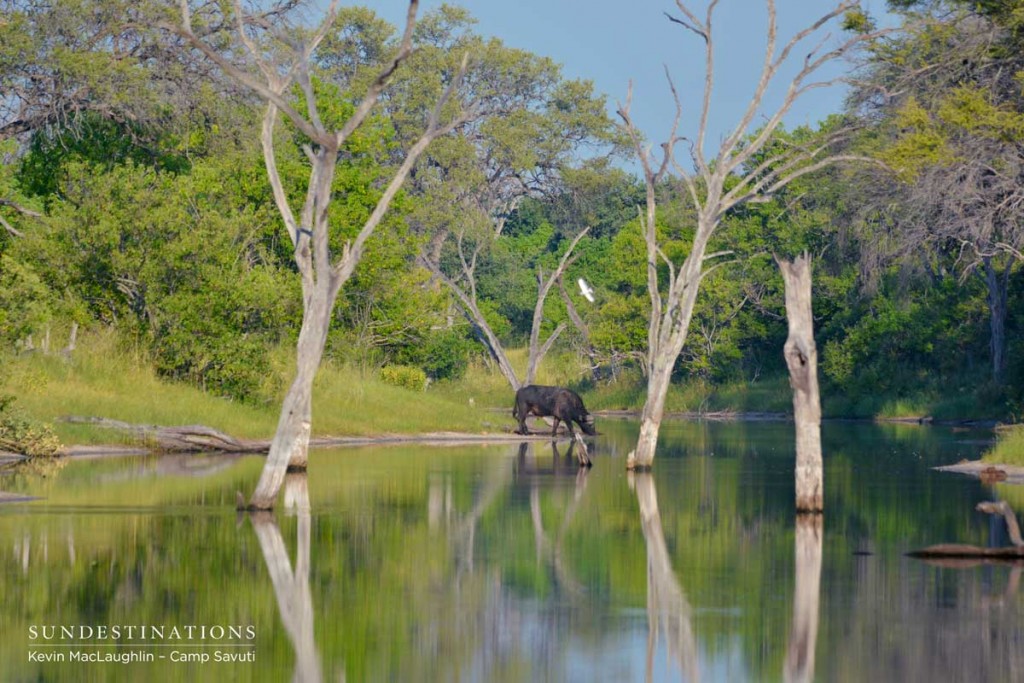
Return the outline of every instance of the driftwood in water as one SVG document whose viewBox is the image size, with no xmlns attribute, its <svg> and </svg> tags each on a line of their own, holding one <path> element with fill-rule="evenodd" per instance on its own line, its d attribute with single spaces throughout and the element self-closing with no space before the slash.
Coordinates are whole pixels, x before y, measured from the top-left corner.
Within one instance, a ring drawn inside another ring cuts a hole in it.
<svg viewBox="0 0 1024 683">
<path fill-rule="evenodd" d="M 924 558 L 981 558 L 1004 559 L 1024 559 L 1024 543 L 1017 520 L 1012 510 L 1005 501 L 979 503 L 975 509 L 984 513 L 1002 515 L 1005 520 L 1012 545 L 1004 547 L 982 547 L 965 544 L 939 544 L 908 553 L 911 557 Z"/>
<path fill-rule="evenodd" d="M 266 443 L 243 441 L 204 425 L 188 425 L 171 427 L 141 424 L 133 424 L 101 417 L 85 417 L 69 416 L 60 419 L 64 422 L 75 424 L 87 424 L 129 432 L 145 443 L 161 450 L 176 452 L 202 452 L 215 451 L 235 453 L 257 452 L 266 451 Z"/>
</svg>

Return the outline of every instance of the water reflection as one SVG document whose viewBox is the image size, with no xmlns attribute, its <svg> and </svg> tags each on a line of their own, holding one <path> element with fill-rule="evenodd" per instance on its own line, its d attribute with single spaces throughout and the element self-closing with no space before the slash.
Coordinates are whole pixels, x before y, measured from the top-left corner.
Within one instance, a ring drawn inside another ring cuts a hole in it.
<svg viewBox="0 0 1024 683">
<path fill-rule="evenodd" d="M 959 435 L 859 426 L 825 433 L 829 534 L 823 535 L 820 520 L 792 520 L 792 442 L 789 425 L 667 424 L 657 472 L 635 475 L 630 490 L 622 464 L 622 446 L 635 441 L 635 423 L 607 421 L 590 470 L 581 469 L 566 447 L 545 442 L 472 448 L 397 447 L 315 451 L 309 477 L 289 478 L 276 523 L 272 517 L 235 518 L 234 492 L 252 487 L 262 464 L 257 457 L 196 464 L 146 458 L 69 464 L 57 477 L 19 480 L 18 492 L 45 500 L 0 506 L 0 644 L 0 680 L 76 680 L 76 666 L 26 662 L 27 627 L 37 623 L 242 623 L 256 626 L 258 664 L 228 667 L 135 665 L 91 669 L 94 679 L 222 681 L 338 680 L 587 681 L 653 680 L 1017 680 L 1024 669 L 1024 611 L 1019 591 L 1021 568 L 985 565 L 961 570 L 933 567 L 905 557 L 907 551 L 944 538 L 985 545 L 989 521 L 970 510 L 993 491 L 973 480 L 932 473 L 928 465 L 976 455 Z M 999 496 L 1013 500 L 1011 489 L 998 485 Z"/>
<path fill-rule="evenodd" d="M 793 618 L 784 671 L 784 679 L 788 682 L 805 682 L 814 680 L 815 652 L 818 630 L 820 584 L 822 564 L 823 519 L 821 514 L 806 513 L 797 515 L 795 525 L 795 588 L 793 602 Z"/>
<path fill-rule="evenodd" d="M 585 590 L 582 584 L 574 575 L 565 560 L 564 540 L 566 532 L 573 519 L 585 492 L 589 468 L 581 467 L 577 471 L 573 496 L 565 511 L 552 540 L 545 532 L 541 509 L 541 491 L 539 479 L 534 478 L 530 487 L 530 510 L 534 533 L 537 561 L 538 565 L 545 564 L 550 566 L 558 588 L 563 591 L 574 601 L 578 603 L 583 596 Z M 560 457 L 553 441 L 551 445 L 556 460 Z"/>
<path fill-rule="evenodd" d="M 648 628 L 646 658 L 645 681 L 653 681 L 654 655 L 660 635 L 664 633 L 669 654 L 689 681 L 699 681 L 698 650 L 692 622 L 692 609 L 674 573 L 662 526 L 653 476 L 649 473 L 628 473 L 630 484 L 635 490 L 640 511 L 640 519 L 646 548 L 647 566 L 647 608 Z"/>
<path fill-rule="evenodd" d="M 260 546 L 273 587 L 281 620 L 295 653 L 295 667 L 292 680 L 298 683 L 316 683 L 322 680 L 321 665 L 314 638 L 314 610 L 310 582 L 311 540 L 311 520 L 307 477 L 305 473 L 288 473 L 284 483 L 284 508 L 296 517 L 297 535 L 296 562 L 293 570 L 283 537 L 273 514 L 266 512 L 249 513 L 250 518 Z"/>
</svg>

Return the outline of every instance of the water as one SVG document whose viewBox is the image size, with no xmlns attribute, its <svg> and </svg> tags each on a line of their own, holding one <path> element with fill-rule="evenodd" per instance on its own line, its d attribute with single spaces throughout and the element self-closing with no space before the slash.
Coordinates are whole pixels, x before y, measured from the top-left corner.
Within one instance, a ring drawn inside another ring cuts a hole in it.
<svg viewBox="0 0 1024 683">
<path fill-rule="evenodd" d="M 0 505 L 0 681 L 128 680 L 567 681 L 761 681 L 814 675 L 815 680 L 888 681 L 1024 681 L 1024 626 L 1018 567 L 992 564 L 950 569 L 907 558 L 908 551 L 938 542 L 990 543 L 1001 530 L 973 506 L 990 498 L 1024 502 L 1016 488 L 930 471 L 930 467 L 980 455 L 990 434 L 924 427 L 829 423 L 824 426 L 826 509 L 821 528 L 794 516 L 792 425 L 773 423 L 667 423 L 653 474 L 628 477 L 623 462 L 638 429 L 633 421 L 601 420 L 592 471 L 582 472 L 547 443 L 461 447 L 406 446 L 314 451 L 308 478 L 290 477 L 284 497 L 293 507 L 271 516 L 237 516 L 234 492 L 252 490 L 262 463 L 257 457 L 160 457 L 73 462 L 51 477 L 5 477 L 0 488 L 41 499 Z M 99 658 L 136 652 L 153 656 L 153 662 L 74 662 L 73 653 Z M 62 654 L 65 661 L 32 661 Z"/>
</svg>

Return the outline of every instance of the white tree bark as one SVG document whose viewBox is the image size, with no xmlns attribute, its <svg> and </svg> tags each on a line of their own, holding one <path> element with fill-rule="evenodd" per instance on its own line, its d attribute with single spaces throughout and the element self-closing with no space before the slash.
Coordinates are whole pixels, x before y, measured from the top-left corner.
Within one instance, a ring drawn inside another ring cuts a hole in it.
<svg viewBox="0 0 1024 683">
<path fill-rule="evenodd" d="M 818 630 L 820 583 L 822 560 L 823 520 L 820 514 L 797 514 L 795 538 L 795 586 L 793 606 L 793 620 L 784 668 L 784 680 L 788 682 L 805 683 L 814 680 L 816 638 Z"/>
<path fill-rule="evenodd" d="M 394 71 L 410 56 L 418 0 L 410 0 L 405 29 L 396 54 L 370 86 L 350 117 L 336 130 L 328 130 L 322 122 L 310 74 L 311 56 L 331 29 L 339 9 L 337 0 L 332 0 L 322 24 L 314 30 L 285 35 L 282 31 L 249 21 L 240 0 L 235 0 L 231 18 L 237 23 L 237 38 L 245 49 L 248 60 L 257 67 L 260 77 L 243 69 L 194 34 L 188 0 L 179 0 L 182 19 L 181 25 L 163 24 L 163 28 L 173 31 L 213 61 L 230 77 L 253 91 L 268 103 L 260 133 L 266 168 L 275 201 L 294 249 L 294 256 L 302 284 L 303 320 L 298 342 L 296 374 L 286 396 L 264 469 L 247 508 L 273 509 L 286 469 L 305 469 L 312 421 L 311 402 L 313 382 L 323 355 L 332 311 L 339 292 L 357 267 L 367 241 L 378 226 L 419 157 L 436 137 L 442 136 L 477 115 L 474 107 L 463 108 L 447 122 L 441 123 L 441 113 L 459 85 L 467 64 L 466 58 L 439 99 L 420 138 L 411 147 L 356 237 L 345 244 L 337 259 L 329 246 L 330 223 L 329 214 L 339 150 L 372 112 Z M 277 168 L 274 135 L 279 111 L 309 140 L 304 146 L 310 169 L 305 200 L 297 217 L 292 209 Z M 266 46 L 257 44 L 253 28 L 269 31 L 273 44 L 286 53 L 282 59 L 269 58 Z M 294 84 L 302 91 L 306 111 L 295 110 L 288 95 Z"/>
<path fill-rule="evenodd" d="M 296 658 L 293 680 L 302 683 L 315 683 L 323 679 L 320 657 L 316 649 L 314 634 L 314 609 L 310 587 L 311 521 L 307 477 L 305 473 L 293 473 L 288 476 L 285 490 L 286 508 L 291 504 L 297 519 L 297 550 L 294 572 L 283 537 L 274 517 L 266 512 L 255 512 L 251 518 L 273 586 L 282 623 L 295 651 Z"/>
<path fill-rule="evenodd" d="M 677 133 L 683 109 L 673 83 L 668 79 L 678 112 L 659 159 L 655 160 L 631 118 L 632 86 L 619 114 L 642 166 L 646 188 L 646 207 L 640 216 L 647 249 L 648 290 L 651 302 L 646 365 L 650 375 L 637 446 L 627 461 L 627 467 L 645 469 L 652 465 L 673 368 L 685 343 L 700 283 L 707 274 L 724 262 L 711 263 L 731 251 L 707 252 L 709 243 L 725 215 L 740 204 L 766 201 L 797 178 L 843 160 L 873 161 L 835 152 L 835 145 L 850 135 L 848 130 L 835 131 L 810 146 L 792 145 L 769 150 L 768 144 L 795 102 L 807 91 L 833 84 L 813 78 L 824 65 L 835 62 L 857 46 L 882 34 L 886 31 L 850 36 L 831 49 L 821 51 L 824 41 L 806 54 L 786 88 L 781 103 L 767 114 L 763 111 L 768 87 L 779 81 L 779 74 L 799 45 L 828 23 L 859 5 L 856 1 L 841 1 L 778 48 L 775 0 L 765 0 L 768 16 L 767 45 L 759 79 L 744 114 L 711 160 L 704 155 L 715 73 L 712 19 L 719 0 L 711 0 L 702 19 L 681 0 L 675 0 L 682 17 L 669 16 L 670 20 L 699 36 L 705 43 L 705 78 L 697 131 L 690 145 L 692 170 L 680 164 L 675 157 L 676 146 L 687 139 Z M 681 195 L 688 197 L 695 211 L 696 225 L 691 250 L 682 264 L 673 263 L 660 248 L 656 224 L 657 188 L 671 178 L 679 185 Z M 667 282 L 660 281 L 658 269 L 667 266 Z"/>
<path fill-rule="evenodd" d="M 561 258 L 557 267 L 546 279 L 538 272 L 538 290 L 532 322 L 525 379 L 521 381 L 509 360 L 503 345 L 493 331 L 479 307 L 476 297 L 475 268 L 477 253 L 470 259 L 461 259 L 462 271 L 458 278 L 468 286 L 462 287 L 459 282 L 445 274 L 436 262 L 424 259 L 424 263 L 457 297 L 465 314 L 484 337 L 489 352 L 498 365 L 500 371 L 515 391 L 534 382 L 540 363 L 566 326 L 561 323 L 542 343 L 540 339 L 545 303 L 552 287 L 574 261 L 573 253 L 577 245 L 589 231 L 589 226 L 577 234 Z"/>
<path fill-rule="evenodd" d="M 541 343 L 540 338 L 545 303 L 552 287 L 562 276 L 566 268 L 575 261 L 573 253 L 580 240 L 590 231 L 588 226 L 575 237 L 561 258 L 555 270 L 545 279 L 542 272 L 538 271 L 538 293 L 533 316 L 528 351 L 528 364 L 524 384 L 529 385 L 534 383 L 541 362 L 566 327 L 564 323 L 559 324 L 546 340 Z"/>
<path fill-rule="evenodd" d="M 630 474 L 640 508 L 641 522 L 647 554 L 647 609 L 649 630 L 648 636 L 646 680 L 652 680 L 653 666 L 653 655 L 660 632 L 664 631 L 668 654 L 677 661 L 681 671 L 689 681 L 699 681 L 699 668 L 697 642 L 692 623 L 692 609 L 671 567 L 671 558 L 665 541 L 653 478 L 650 473 Z"/>
<path fill-rule="evenodd" d="M 823 470 L 820 431 L 821 414 L 817 372 L 817 355 L 813 332 L 811 261 L 806 253 L 792 262 L 777 259 L 785 284 L 785 300 L 789 332 L 784 348 L 784 354 L 789 372 L 793 398 L 796 439 L 796 507 L 799 512 L 819 512 L 823 510 Z"/>
</svg>

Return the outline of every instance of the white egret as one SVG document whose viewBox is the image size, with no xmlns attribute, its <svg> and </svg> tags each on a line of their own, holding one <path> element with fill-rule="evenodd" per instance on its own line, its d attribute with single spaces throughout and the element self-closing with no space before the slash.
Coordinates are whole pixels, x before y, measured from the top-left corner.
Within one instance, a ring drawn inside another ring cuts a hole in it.
<svg viewBox="0 0 1024 683">
<path fill-rule="evenodd" d="M 594 303 L 595 301 L 593 288 L 582 278 L 578 278 L 578 285 L 582 294 L 589 302 Z"/>
</svg>

